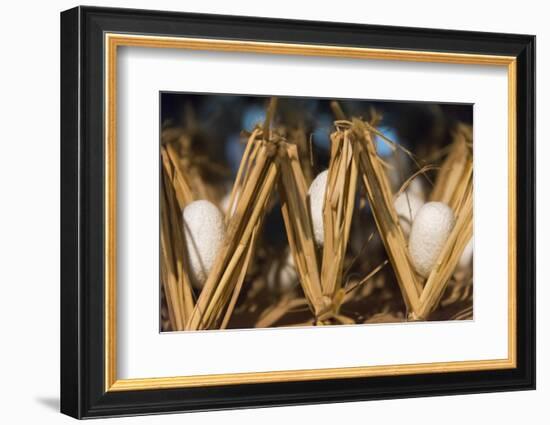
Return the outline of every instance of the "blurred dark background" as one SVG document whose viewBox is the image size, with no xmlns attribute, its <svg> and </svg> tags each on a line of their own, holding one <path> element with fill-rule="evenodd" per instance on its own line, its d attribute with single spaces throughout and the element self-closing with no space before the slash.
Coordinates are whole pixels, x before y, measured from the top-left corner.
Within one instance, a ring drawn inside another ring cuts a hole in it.
<svg viewBox="0 0 550 425">
<path fill-rule="evenodd" d="M 368 119 L 373 109 L 383 117 L 378 129 L 392 140 L 415 152 L 429 151 L 433 146 L 440 147 L 450 142 L 450 132 L 457 121 L 472 125 L 473 117 L 473 107 L 469 104 L 363 100 L 286 97 L 279 97 L 277 112 L 275 123 L 280 123 L 290 127 L 301 127 L 313 143 L 312 148 L 320 166 L 327 165 L 329 148 L 329 135 L 334 129 L 333 124 L 334 116 L 330 107 L 330 100 L 338 100 L 346 115 Z M 207 138 L 209 143 L 219 148 L 207 152 L 212 160 L 226 162 L 234 173 L 237 169 L 244 145 L 240 139 L 241 131 L 252 131 L 254 126 L 263 122 L 269 97 L 265 96 L 222 95 L 172 92 L 161 92 L 161 121 L 164 126 L 173 125 L 191 129 L 202 138 Z M 386 144 L 379 142 L 378 147 L 382 157 L 390 154 Z"/>
</svg>

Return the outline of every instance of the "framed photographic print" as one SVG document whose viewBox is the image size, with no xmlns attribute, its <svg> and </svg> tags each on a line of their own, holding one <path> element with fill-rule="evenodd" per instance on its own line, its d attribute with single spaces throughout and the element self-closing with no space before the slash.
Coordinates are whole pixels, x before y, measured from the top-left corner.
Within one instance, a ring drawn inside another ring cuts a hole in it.
<svg viewBox="0 0 550 425">
<path fill-rule="evenodd" d="M 529 389 L 535 388 L 535 245 L 534 36 L 85 7 L 78 7 L 61 13 L 61 191 L 62 195 L 61 362 L 61 412 L 79 418 Z"/>
</svg>

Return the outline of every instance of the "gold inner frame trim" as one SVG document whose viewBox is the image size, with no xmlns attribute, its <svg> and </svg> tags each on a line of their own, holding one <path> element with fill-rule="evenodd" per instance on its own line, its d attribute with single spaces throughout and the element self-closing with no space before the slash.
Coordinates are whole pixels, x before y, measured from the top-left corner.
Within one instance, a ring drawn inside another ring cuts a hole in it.
<svg viewBox="0 0 550 425">
<path fill-rule="evenodd" d="M 296 44 L 137 35 L 106 33 L 104 41 L 105 45 L 105 189 L 105 369 L 104 373 L 105 391 L 127 391 L 192 387 L 331 379 L 469 371 L 493 370 L 515 368 L 517 363 L 516 350 L 516 263 L 517 245 L 516 222 L 516 102 L 516 57 L 505 56 L 348 47 L 320 45 Z M 160 378 L 118 379 L 116 369 L 117 356 L 116 349 L 116 267 L 117 261 L 116 246 L 116 149 L 117 49 L 122 46 L 270 54 L 333 57 L 378 60 L 394 60 L 406 62 L 427 62 L 457 64 L 502 66 L 507 68 L 508 76 L 508 358 L 502 359 L 354 367 L 206 375 L 182 376 Z"/>
</svg>

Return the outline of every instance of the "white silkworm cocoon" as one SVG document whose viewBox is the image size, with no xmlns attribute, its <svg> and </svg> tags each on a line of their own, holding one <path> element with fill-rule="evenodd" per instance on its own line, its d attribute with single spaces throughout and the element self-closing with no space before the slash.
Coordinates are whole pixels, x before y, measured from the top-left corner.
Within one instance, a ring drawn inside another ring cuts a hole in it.
<svg viewBox="0 0 550 425">
<path fill-rule="evenodd" d="M 280 260 L 275 260 L 270 267 L 267 277 L 267 285 L 272 292 L 279 293 L 285 293 L 290 291 L 297 285 L 298 277 L 292 253 L 289 251 L 282 261 Z"/>
<path fill-rule="evenodd" d="M 426 278 L 431 272 L 455 224 L 455 218 L 452 210 L 447 204 L 440 202 L 428 202 L 421 207 L 416 216 L 413 222 L 410 234 L 409 243 L 409 251 L 412 262 L 418 274 Z"/>
<path fill-rule="evenodd" d="M 201 288 L 206 280 L 216 260 L 218 254 L 222 246 L 225 235 L 225 227 L 223 214 L 217 206 L 210 202 L 205 200 L 200 200 L 189 203 L 184 209 L 183 214 L 184 236 L 190 277 L 193 285 L 198 288 Z"/>
<path fill-rule="evenodd" d="M 308 191 L 314 238 L 316 243 L 321 246 L 324 244 L 324 230 L 323 209 L 327 184 L 328 170 L 325 170 L 316 176 L 312 182 Z"/>
<path fill-rule="evenodd" d="M 424 201 L 419 197 L 407 191 L 400 194 L 394 202 L 394 207 L 398 216 L 400 225 L 404 235 L 406 238 L 410 235 L 411 226 L 418 212 L 424 204 Z"/>
<path fill-rule="evenodd" d="M 464 249 L 459 260 L 457 267 L 457 269 L 464 270 L 468 269 L 471 266 L 473 258 L 473 252 L 474 246 L 473 241 L 473 237 L 472 237 L 467 244 Z"/>
</svg>

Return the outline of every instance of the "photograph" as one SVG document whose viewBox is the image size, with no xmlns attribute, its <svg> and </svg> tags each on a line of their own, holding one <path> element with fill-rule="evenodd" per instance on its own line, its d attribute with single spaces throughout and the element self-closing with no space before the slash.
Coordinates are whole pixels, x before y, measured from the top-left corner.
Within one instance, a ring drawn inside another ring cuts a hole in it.
<svg viewBox="0 0 550 425">
<path fill-rule="evenodd" d="M 294 97 L 182 92 L 160 92 L 160 236 L 159 245 L 161 298 L 159 302 L 161 332 L 236 329 L 297 327 L 464 320 L 474 320 L 473 237 L 473 104 Z"/>
</svg>

